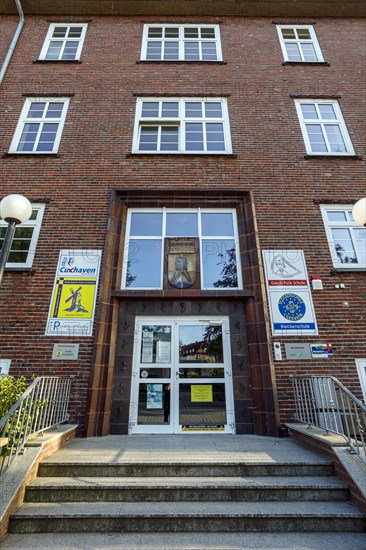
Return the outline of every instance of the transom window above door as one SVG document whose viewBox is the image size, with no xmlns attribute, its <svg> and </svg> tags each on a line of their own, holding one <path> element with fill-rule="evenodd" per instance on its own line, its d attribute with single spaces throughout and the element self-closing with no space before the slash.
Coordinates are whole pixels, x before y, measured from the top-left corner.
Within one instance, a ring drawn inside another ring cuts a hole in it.
<svg viewBox="0 0 366 550">
<path fill-rule="evenodd" d="M 169 24 L 165 25 L 157 24 L 151 25 L 144 25 L 141 56 L 141 60 L 148 61 L 207 61 L 209 62 L 222 61 L 222 56 L 220 38 L 220 30 L 218 25 L 201 25 L 191 24 L 179 25 Z"/>
<path fill-rule="evenodd" d="M 122 289 L 152 289 L 174 288 L 183 289 L 190 288 L 231 290 L 242 288 L 236 215 L 236 211 L 232 209 L 163 209 L 130 209 L 128 213 L 122 280 Z"/>
</svg>

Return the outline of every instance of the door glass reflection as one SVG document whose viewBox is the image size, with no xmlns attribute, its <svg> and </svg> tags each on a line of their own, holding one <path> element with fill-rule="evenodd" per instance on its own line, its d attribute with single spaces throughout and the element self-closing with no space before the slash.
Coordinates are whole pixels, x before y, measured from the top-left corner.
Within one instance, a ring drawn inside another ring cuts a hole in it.
<svg viewBox="0 0 366 550">
<path fill-rule="evenodd" d="M 139 388 L 138 411 L 137 423 L 141 425 L 168 424 L 170 421 L 170 384 L 148 384 L 140 383 Z"/>
<path fill-rule="evenodd" d="M 141 351 L 140 359 L 142 363 L 171 363 L 171 326 L 167 325 L 143 325 L 142 328 Z"/>
<path fill-rule="evenodd" d="M 223 363 L 222 325 L 184 325 L 179 327 L 179 363 Z"/>
<path fill-rule="evenodd" d="M 195 429 L 223 430 L 227 421 L 226 412 L 225 384 L 186 384 L 182 383 L 179 388 L 179 422 L 182 426 L 183 431 L 191 429 Z"/>
</svg>

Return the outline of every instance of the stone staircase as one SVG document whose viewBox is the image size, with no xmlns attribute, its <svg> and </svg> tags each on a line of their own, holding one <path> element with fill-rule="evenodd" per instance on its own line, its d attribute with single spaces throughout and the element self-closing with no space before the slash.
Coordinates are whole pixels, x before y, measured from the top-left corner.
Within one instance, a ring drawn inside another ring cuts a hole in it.
<svg viewBox="0 0 366 550">
<path fill-rule="evenodd" d="M 365 514 L 349 502 L 348 486 L 334 476 L 332 464 L 323 459 L 295 461 L 278 460 L 274 461 L 253 460 L 247 461 L 220 459 L 214 456 L 193 460 L 140 458 L 116 463 L 97 460 L 47 461 L 40 464 L 36 481 L 27 487 L 24 505 L 11 516 L 9 534 L 37 534 L 46 533 L 67 535 L 81 533 L 109 534 L 114 533 L 164 534 L 168 536 L 191 533 L 224 534 L 247 533 L 330 533 L 359 534 L 365 531 Z"/>
</svg>

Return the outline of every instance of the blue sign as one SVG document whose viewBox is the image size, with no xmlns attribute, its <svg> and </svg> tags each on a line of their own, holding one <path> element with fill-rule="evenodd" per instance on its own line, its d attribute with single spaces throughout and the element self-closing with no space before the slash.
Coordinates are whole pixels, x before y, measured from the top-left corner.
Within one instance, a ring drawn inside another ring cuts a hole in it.
<svg viewBox="0 0 366 550">
<path fill-rule="evenodd" d="M 278 303 L 278 307 L 281 314 L 284 318 L 290 321 L 300 321 L 304 316 L 306 312 L 306 307 L 304 301 L 297 295 L 293 293 L 289 293 L 282 295 Z"/>
</svg>

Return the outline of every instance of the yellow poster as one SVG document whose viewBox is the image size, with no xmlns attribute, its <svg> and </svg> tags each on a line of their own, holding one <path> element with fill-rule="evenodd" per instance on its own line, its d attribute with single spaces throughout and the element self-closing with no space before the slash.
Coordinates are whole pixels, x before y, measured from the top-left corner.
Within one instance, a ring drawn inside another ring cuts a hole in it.
<svg viewBox="0 0 366 550">
<path fill-rule="evenodd" d="M 191 385 L 191 402 L 212 402 L 213 400 L 213 390 L 212 385 Z"/>
<path fill-rule="evenodd" d="M 94 299 L 96 288 L 96 278 L 85 279 L 64 277 L 57 277 L 53 295 L 51 314 L 52 318 L 68 318 L 79 319 L 92 318 L 93 313 Z"/>
</svg>

